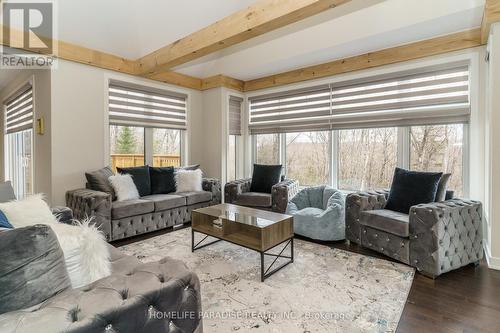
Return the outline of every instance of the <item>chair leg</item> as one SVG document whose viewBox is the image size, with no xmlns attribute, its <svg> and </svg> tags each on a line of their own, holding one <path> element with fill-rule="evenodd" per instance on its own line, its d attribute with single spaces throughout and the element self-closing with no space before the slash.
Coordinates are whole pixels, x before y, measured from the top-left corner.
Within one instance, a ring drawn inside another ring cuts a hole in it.
<svg viewBox="0 0 500 333">
<path fill-rule="evenodd" d="M 438 277 L 436 275 L 422 271 L 418 271 L 420 274 L 424 276 L 433 280 L 434 280 Z"/>
</svg>

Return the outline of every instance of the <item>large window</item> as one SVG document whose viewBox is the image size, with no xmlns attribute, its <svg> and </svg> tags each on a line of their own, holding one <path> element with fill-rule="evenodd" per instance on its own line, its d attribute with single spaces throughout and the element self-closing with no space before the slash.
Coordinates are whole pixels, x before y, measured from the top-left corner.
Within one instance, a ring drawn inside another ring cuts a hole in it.
<svg viewBox="0 0 500 333">
<path fill-rule="evenodd" d="M 110 125 L 110 162 L 112 167 L 116 172 L 116 167 L 127 167 L 140 166 L 149 164 L 155 167 L 176 166 L 180 166 L 181 160 L 181 138 L 182 132 L 179 130 L 148 128 L 129 126 Z M 152 162 L 148 163 L 145 152 L 151 147 L 150 139 L 148 141 L 148 132 L 152 136 L 152 153 L 153 151 Z"/>
<path fill-rule="evenodd" d="M 33 193 L 33 152 L 32 148 L 33 142 L 33 129 L 29 129 L 19 132 L 12 133 L 6 135 L 6 179 L 11 180 L 15 193 L 18 199 L 21 199 L 28 195 Z"/>
<path fill-rule="evenodd" d="M 230 181 L 235 180 L 237 177 L 237 141 L 239 137 L 240 136 L 233 135 L 229 135 L 228 139 L 227 162 L 227 180 Z"/>
<path fill-rule="evenodd" d="M 34 188 L 33 167 L 33 120 L 34 116 L 33 93 L 31 84 L 27 83 L 4 102 L 5 114 L 4 120 L 5 146 L 5 179 L 11 181 L 17 198 L 21 199 L 28 195 L 33 193 Z"/>
<path fill-rule="evenodd" d="M 363 190 L 377 188 L 389 188 L 391 183 L 394 169 L 397 163 L 397 128 L 378 128 L 371 129 L 343 130 L 339 131 L 339 144 L 338 142 L 339 161 L 338 188 L 344 190 Z"/>
<path fill-rule="evenodd" d="M 455 190 L 458 195 L 463 194 L 463 125 L 459 125 L 418 126 L 411 127 L 410 132 L 411 136 L 410 153 L 410 166 L 412 170 L 429 171 L 439 171 L 452 174 L 448 188 Z"/>
<path fill-rule="evenodd" d="M 112 80 L 109 84 L 109 98 L 108 103 L 110 127 L 110 151 L 112 168 L 121 167 L 140 166 L 146 164 L 158 167 L 181 165 L 182 138 L 187 125 L 187 95 L 150 87 Z"/>
<path fill-rule="evenodd" d="M 329 175 L 329 133 L 324 130 L 319 132 L 313 132 L 291 133 L 286 134 L 286 173 L 288 177 L 299 180 L 300 184 L 305 185 L 315 185 L 328 183 Z"/>
<path fill-rule="evenodd" d="M 157 167 L 172 166 L 180 166 L 181 148 L 181 130 L 165 129 L 153 129 L 153 166 Z"/>
<path fill-rule="evenodd" d="M 144 128 L 140 127 L 124 126 L 110 125 L 110 154 L 111 159 L 110 163 L 114 171 L 116 171 L 116 166 L 121 168 L 126 167 L 140 166 L 145 165 L 144 142 Z"/>
<path fill-rule="evenodd" d="M 286 157 L 282 163 L 287 177 L 298 180 L 301 186 L 328 184 L 346 191 L 381 189 L 390 188 L 394 171 L 396 166 L 412 170 L 451 173 L 452 177 L 448 185 L 449 190 L 454 190 L 456 196 L 466 195 L 464 184 L 464 146 L 464 132 L 467 127 L 462 124 L 452 124 L 450 125 L 439 125 L 375 128 L 344 130 L 257 135 L 254 140 L 256 152 L 256 163 L 267 164 L 277 164 L 281 155 Z"/>
<path fill-rule="evenodd" d="M 417 170 L 453 173 L 449 187 L 459 195 L 467 195 L 465 180 L 467 180 L 464 157 L 468 156 L 464 139 L 471 113 L 470 92 L 470 69 L 466 61 L 390 73 L 364 79 L 349 80 L 285 91 L 267 93 L 249 97 L 249 118 L 248 129 L 254 137 L 254 162 L 270 164 L 279 161 L 285 166 L 286 177 L 298 179 L 301 186 L 320 184 L 329 184 L 343 190 L 370 190 L 390 187 L 395 167 Z"/>
<path fill-rule="evenodd" d="M 280 160 L 280 139 L 278 134 L 263 134 L 259 135 L 256 135 L 255 140 L 256 141 L 255 162 L 258 164 L 279 164 Z"/>
<path fill-rule="evenodd" d="M 241 131 L 242 123 L 242 110 L 243 98 L 236 96 L 229 96 L 228 101 L 228 129 L 226 163 L 226 177 L 228 181 L 231 181 L 237 179 L 239 175 L 238 168 L 239 170 L 239 161 L 240 153 L 239 148 L 241 144 L 242 129 Z"/>
</svg>

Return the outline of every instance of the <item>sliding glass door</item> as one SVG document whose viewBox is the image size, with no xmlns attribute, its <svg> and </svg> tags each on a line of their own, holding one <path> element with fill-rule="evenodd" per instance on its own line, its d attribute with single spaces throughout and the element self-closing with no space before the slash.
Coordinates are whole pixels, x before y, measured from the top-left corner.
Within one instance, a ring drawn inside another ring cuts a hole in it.
<svg viewBox="0 0 500 333">
<path fill-rule="evenodd" d="M 18 199 L 22 199 L 28 195 L 33 193 L 33 129 L 29 129 L 19 132 L 12 133 L 6 135 L 5 146 L 6 159 L 5 160 L 5 171 L 6 179 L 11 181 L 16 195 Z"/>
<path fill-rule="evenodd" d="M 27 83 L 8 98 L 4 103 L 4 126 L 5 134 L 4 141 L 5 173 L 5 179 L 11 181 L 17 198 L 21 199 L 32 193 L 34 188 L 33 171 L 33 120 L 34 116 L 33 93 L 31 83 Z"/>
</svg>

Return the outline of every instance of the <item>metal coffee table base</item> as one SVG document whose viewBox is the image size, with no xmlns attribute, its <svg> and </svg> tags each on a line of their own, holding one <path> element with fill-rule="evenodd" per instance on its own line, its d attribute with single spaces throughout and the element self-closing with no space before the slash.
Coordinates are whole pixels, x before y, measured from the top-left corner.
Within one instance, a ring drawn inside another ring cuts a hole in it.
<svg viewBox="0 0 500 333">
<path fill-rule="evenodd" d="M 264 282 L 264 280 L 283 268 L 289 264 L 294 262 L 294 241 L 293 237 L 290 238 L 265 251 L 258 251 L 249 247 L 216 237 L 217 236 L 206 235 L 201 233 L 206 236 L 195 244 L 195 231 L 191 228 L 192 240 L 191 249 L 193 253 L 194 251 L 216 243 L 222 241 L 226 241 L 231 243 L 260 253 L 261 269 L 261 282 Z M 285 245 L 278 254 L 269 253 L 267 252 L 271 250 L 283 244 L 283 243 L 287 243 Z M 270 256 L 275 258 L 270 265 L 265 269 L 265 256 Z M 288 259 L 287 261 L 278 266 L 274 266 L 279 258 L 283 258 Z M 212 237 L 218 239 L 208 243 L 202 244 L 208 237 Z M 290 250 L 290 255 L 284 255 L 283 253 L 289 246 Z"/>
</svg>

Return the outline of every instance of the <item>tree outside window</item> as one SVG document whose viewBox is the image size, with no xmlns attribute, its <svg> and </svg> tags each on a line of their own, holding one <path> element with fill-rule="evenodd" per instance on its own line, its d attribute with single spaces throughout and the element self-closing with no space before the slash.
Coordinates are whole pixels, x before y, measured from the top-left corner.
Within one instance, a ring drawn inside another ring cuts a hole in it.
<svg viewBox="0 0 500 333">
<path fill-rule="evenodd" d="M 127 167 L 140 166 L 145 164 L 144 147 L 144 128 L 140 127 L 110 125 L 110 163 L 114 171 L 116 171 L 116 167 Z"/>
<path fill-rule="evenodd" d="M 256 163 L 261 164 L 274 165 L 279 164 L 279 153 L 280 149 L 279 144 L 279 134 L 263 134 L 256 136 Z"/>
<path fill-rule="evenodd" d="M 410 150 L 410 168 L 413 170 L 450 173 L 452 174 L 448 188 L 455 191 L 458 196 L 462 195 L 463 191 L 462 173 L 463 173 L 463 124 L 456 124 L 453 125 L 415 126 L 410 128 L 411 147 Z"/>
<path fill-rule="evenodd" d="M 324 131 L 313 132 L 291 133 L 286 134 L 286 171 L 287 177 L 299 180 L 300 186 L 327 184 L 329 181 L 329 133 Z"/>
<path fill-rule="evenodd" d="M 348 190 L 355 191 L 360 190 L 389 188 L 391 184 L 394 170 L 397 164 L 397 128 L 371 128 L 373 129 L 339 130 L 339 188 L 343 190 Z"/>
</svg>

